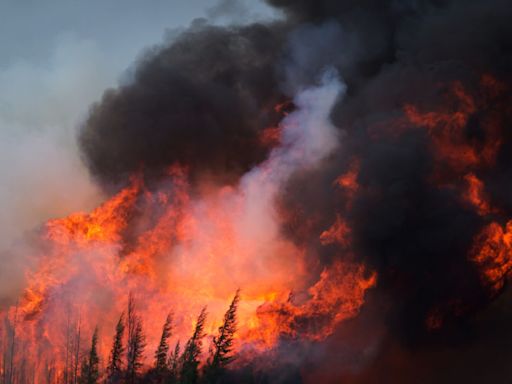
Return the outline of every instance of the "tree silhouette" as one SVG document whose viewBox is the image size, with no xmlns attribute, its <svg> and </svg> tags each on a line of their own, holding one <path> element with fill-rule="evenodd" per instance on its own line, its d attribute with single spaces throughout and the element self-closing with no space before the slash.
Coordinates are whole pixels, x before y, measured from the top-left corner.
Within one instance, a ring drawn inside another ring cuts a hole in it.
<svg viewBox="0 0 512 384">
<path fill-rule="evenodd" d="M 169 367 L 168 378 L 167 382 L 170 384 L 177 383 L 179 379 L 179 375 L 181 371 L 181 367 L 182 363 L 180 354 L 181 350 L 180 341 L 178 340 L 175 346 L 174 350 L 171 354 L 169 358 L 168 367 Z"/>
<path fill-rule="evenodd" d="M 167 362 L 169 349 L 168 339 L 170 338 L 172 329 L 172 315 L 168 314 L 162 330 L 162 332 L 159 345 L 155 353 L 155 368 L 157 373 L 161 373 L 165 372 L 168 368 Z"/>
<path fill-rule="evenodd" d="M 224 316 L 223 324 L 218 328 L 218 335 L 214 337 L 210 351 L 210 356 L 205 366 L 204 372 L 205 380 L 209 383 L 217 383 L 220 377 L 229 363 L 234 359 L 233 353 L 233 346 L 234 336 L 237 329 L 237 319 L 236 314 L 240 298 L 239 293 L 240 293 L 238 289 L 227 311 Z"/>
<path fill-rule="evenodd" d="M 128 346 L 130 353 L 128 354 L 127 369 L 127 382 L 132 384 L 136 382 L 135 381 L 142 365 L 142 361 L 144 350 L 146 345 L 145 340 L 145 336 L 143 332 L 142 322 L 140 318 L 135 319 L 134 333 L 131 342 Z"/>
<path fill-rule="evenodd" d="M 204 328 L 207 314 L 205 306 L 201 311 L 198 317 L 193 335 L 188 341 L 186 345 L 181 359 L 182 361 L 182 365 L 180 375 L 180 382 L 183 384 L 193 384 L 197 383 L 199 375 L 198 372 L 199 361 L 202 345 L 202 340 L 204 336 Z"/>
<path fill-rule="evenodd" d="M 146 345 L 145 342 L 145 336 L 143 332 L 142 321 L 136 310 L 134 299 L 132 294 L 130 292 L 128 304 L 128 319 L 127 317 L 128 329 L 127 356 L 126 382 L 130 384 L 134 384 L 142 364 L 143 353 Z"/>
<path fill-rule="evenodd" d="M 96 327 L 93 334 L 92 338 L 91 347 L 88 356 L 83 360 L 82 365 L 79 381 L 82 384 L 97 384 L 99 377 L 99 359 L 97 351 L 98 333 L 98 328 Z"/>
<path fill-rule="evenodd" d="M 123 340 L 125 328 L 124 317 L 124 311 L 120 316 L 120 317 L 116 326 L 116 330 L 113 341 L 112 349 L 109 358 L 109 362 L 107 368 L 107 383 L 115 383 L 121 380 L 122 372 L 122 363 L 121 358 L 124 351 Z"/>
</svg>

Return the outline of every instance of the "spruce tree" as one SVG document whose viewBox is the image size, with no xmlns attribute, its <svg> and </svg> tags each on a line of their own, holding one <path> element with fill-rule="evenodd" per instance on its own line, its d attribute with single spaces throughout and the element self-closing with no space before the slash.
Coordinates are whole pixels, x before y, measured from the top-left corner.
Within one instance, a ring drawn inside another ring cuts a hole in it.
<svg viewBox="0 0 512 384">
<path fill-rule="evenodd" d="M 180 341 L 178 340 L 175 346 L 174 350 L 171 354 L 169 358 L 168 367 L 169 367 L 168 378 L 167 382 L 170 384 L 173 384 L 178 382 L 181 369 L 181 355 L 180 357 L 181 350 Z"/>
<path fill-rule="evenodd" d="M 206 312 L 206 308 L 203 308 L 198 317 L 193 335 L 188 341 L 185 347 L 181 360 L 182 365 L 180 375 L 180 383 L 185 384 L 193 384 L 197 383 L 199 376 L 198 368 L 199 364 L 199 357 L 201 353 L 202 344 L 202 340 L 205 335 L 204 332 L 204 328 L 207 314 Z"/>
<path fill-rule="evenodd" d="M 204 372 L 205 379 L 209 383 L 216 383 L 228 364 L 234 359 L 233 352 L 233 347 L 234 337 L 237 327 L 237 321 L 236 314 L 240 298 L 239 295 L 239 291 L 238 289 L 227 311 L 224 316 L 223 324 L 218 328 L 218 335 L 214 337 L 210 351 L 210 355 L 205 367 Z"/>
<path fill-rule="evenodd" d="M 82 366 L 79 381 L 82 384 L 97 384 L 99 377 L 99 359 L 97 351 L 98 334 L 98 330 L 96 327 L 92 337 L 91 348 L 87 357 L 83 359 Z"/>
<path fill-rule="evenodd" d="M 89 369 L 88 360 L 85 356 L 82 361 L 80 370 L 80 374 L 78 378 L 78 383 L 81 384 L 86 384 L 87 382 L 87 378 Z"/>
<path fill-rule="evenodd" d="M 168 340 L 171 335 L 172 325 L 172 315 L 169 313 L 164 324 L 162 331 L 160 342 L 156 351 L 155 352 L 155 368 L 158 374 L 164 373 L 168 369 L 167 360 L 168 356 L 169 348 Z"/>
<path fill-rule="evenodd" d="M 145 336 L 143 332 L 142 321 L 138 316 L 135 316 L 133 323 L 133 332 L 130 338 L 128 346 L 127 364 L 127 368 L 126 375 L 127 383 L 131 384 L 135 383 L 136 380 L 141 367 L 142 367 L 142 361 L 144 350 L 146 345 L 145 340 Z"/>
<path fill-rule="evenodd" d="M 121 358 L 124 351 L 123 340 L 125 327 L 124 318 L 124 311 L 120 317 L 116 326 L 116 331 L 114 336 L 112 349 L 109 358 L 109 362 L 107 368 L 107 383 L 115 383 L 121 380 L 122 372 L 122 362 Z"/>
</svg>

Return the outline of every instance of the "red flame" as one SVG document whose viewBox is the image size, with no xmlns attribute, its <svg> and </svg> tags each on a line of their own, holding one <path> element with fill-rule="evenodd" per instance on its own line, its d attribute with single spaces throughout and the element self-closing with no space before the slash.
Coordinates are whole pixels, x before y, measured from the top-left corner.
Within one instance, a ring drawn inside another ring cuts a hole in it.
<svg viewBox="0 0 512 384">
<path fill-rule="evenodd" d="M 20 301 L 18 310 L 23 319 L 17 326 L 19 339 L 34 362 L 40 361 L 37 370 L 41 373 L 43 362 L 52 360 L 59 373 L 65 368 L 66 324 L 82 319 L 82 335 L 90 335 L 97 324 L 101 329 L 100 350 L 104 363 L 108 354 L 116 320 L 125 307 L 128 293 L 133 291 L 143 314 L 148 341 L 148 351 L 155 347 L 165 315 L 171 310 L 175 313 L 174 340 L 186 340 L 191 334 L 196 316 L 202 306 L 207 305 L 210 319 L 207 333 L 210 338 L 219 326 L 223 313 L 237 288 L 242 288 L 238 317 L 237 349 L 249 356 L 272 349 L 284 335 L 320 341 L 328 336 L 340 322 L 357 314 L 363 302 L 366 290 L 375 284 L 376 275 L 365 272 L 364 266 L 347 263 L 336 263 L 322 270 L 316 283 L 308 287 L 308 267 L 303 251 L 284 239 L 268 237 L 268 244 L 259 243 L 267 234 L 255 223 L 242 223 L 239 217 L 244 202 L 238 198 L 234 189 L 229 187 L 209 191 L 199 199 L 191 197 L 186 172 L 177 166 L 170 170 L 169 187 L 152 192 L 145 188 L 141 178 L 133 178 L 130 185 L 90 213 L 76 213 L 64 218 L 47 221 L 42 235 L 47 251 L 40 256 L 37 268 L 27 274 L 28 285 Z M 237 225 L 258 226 L 245 229 L 254 236 L 245 236 Z M 299 303 L 290 299 L 293 291 L 303 296 Z M 10 309 L 11 322 L 15 308 Z M 328 242 L 326 234 L 321 242 Z"/>
<path fill-rule="evenodd" d="M 431 180 L 441 188 L 461 188 L 461 197 L 478 215 L 485 217 L 499 213 L 489 200 L 484 183 L 478 174 L 493 166 L 498 152 L 502 144 L 501 140 L 502 124 L 494 108 L 497 98 L 505 91 L 506 87 L 488 73 L 481 77 L 478 90 L 470 91 L 459 82 L 454 82 L 451 86 L 445 103 L 436 111 L 420 112 L 418 108 L 409 104 L 404 107 L 405 116 L 410 124 L 427 129 L 431 142 L 431 147 L 436 159 L 435 169 Z M 512 257 L 510 243 L 512 226 L 509 221 L 504 227 L 495 221 L 490 221 L 475 237 L 468 257 L 478 268 L 484 284 L 493 295 L 502 288 L 506 278 L 512 267 Z M 468 136 L 467 129 L 470 120 L 478 111 L 480 123 L 485 139 L 472 141 Z M 442 327 L 443 312 L 435 308 L 426 319 L 426 325 L 430 330 Z M 454 180 L 458 178 L 464 181 L 458 185 Z"/>
<path fill-rule="evenodd" d="M 503 287 L 506 275 L 512 270 L 512 221 L 509 221 L 504 227 L 494 221 L 487 226 L 476 236 L 472 251 L 472 256 L 473 260 L 480 269 L 485 283 L 490 288 L 492 292 L 497 292 Z"/>
</svg>

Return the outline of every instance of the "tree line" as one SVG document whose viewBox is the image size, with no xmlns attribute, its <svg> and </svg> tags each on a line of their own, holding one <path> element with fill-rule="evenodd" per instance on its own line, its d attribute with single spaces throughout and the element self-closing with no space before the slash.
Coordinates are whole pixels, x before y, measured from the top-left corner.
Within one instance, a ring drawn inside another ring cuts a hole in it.
<svg viewBox="0 0 512 384">
<path fill-rule="evenodd" d="M 17 305 L 12 323 L 6 317 L 4 326 L 6 338 L 0 338 L 0 346 L 3 351 L 0 361 L 0 384 L 20 384 L 36 382 L 36 371 L 44 377 L 37 377 L 37 382 L 72 384 L 137 384 L 141 383 L 156 384 L 216 384 L 221 383 L 229 365 L 235 357 L 233 348 L 234 338 L 237 328 L 237 309 L 240 298 L 238 290 L 224 316 L 223 321 L 211 343 L 207 360 L 201 365 L 201 356 L 205 334 L 204 329 L 207 316 L 206 308 L 202 309 L 197 319 L 193 333 L 185 344 L 181 345 L 179 340 L 172 348 L 169 342 L 173 332 L 173 314 L 169 313 L 164 322 L 159 343 L 154 355 L 152 366 L 148 370 L 143 366 L 146 344 L 142 318 L 137 310 L 133 295 L 129 293 L 127 309 L 121 313 L 116 325 L 106 369 L 101 369 L 98 351 L 98 327 L 94 329 L 90 343 L 85 352 L 81 339 L 81 318 L 79 314 L 76 324 L 72 323 L 70 310 L 68 309 L 65 337 L 65 356 L 63 371 L 58 370 L 55 357 L 43 363 L 43 372 L 36 368 L 39 362 L 31 361 L 27 356 L 26 346 L 17 337 L 16 331 L 18 319 Z"/>
<path fill-rule="evenodd" d="M 224 316 L 222 325 L 218 329 L 217 335 L 213 337 L 206 362 L 201 367 L 200 360 L 205 335 L 204 330 L 207 315 L 206 308 L 202 309 L 198 316 L 193 333 L 186 343 L 182 346 L 179 340 L 172 349 L 168 341 L 172 337 L 173 323 L 172 313 L 168 314 L 163 326 L 159 343 L 154 355 L 153 367 L 143 372 L 143 362 L 146 345 L 142 319 L 136 308 L 133 294 L 129 295 L 127 310 L 121 314 L 117 322 L 105 373 L 100 371 L 99 358 L 97 349 L 98 341 L 98 332 L 97 327 L 93 333 L 90 347 L 81 364 L 80 371 L 77 377 L 78 384 L 97 384 L 101 382 L 108 384 L 127 384 L 144 383 L 167 384 L 215 384 L 220 383 L 229 365 L 235 357 L 233 348 L 234 338 L 237 328 L 237 309 L 240 298 L 238 290 Z"/>
</svg>

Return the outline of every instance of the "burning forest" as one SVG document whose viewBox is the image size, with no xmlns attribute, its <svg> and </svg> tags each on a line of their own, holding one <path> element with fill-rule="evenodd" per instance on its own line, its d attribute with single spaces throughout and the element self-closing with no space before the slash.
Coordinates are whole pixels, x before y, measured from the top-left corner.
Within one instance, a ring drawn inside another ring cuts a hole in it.
<svg viewBox="0 0 512 384">
<path fill-rule="evenodd" d="M 83 164 L 102 196 L 95 208 L 53 215 L 0 252 L 5 271 L 20 263 L 22 279 L 2 272 L 0 288 L 0 384 L 49 383 L 455 383 L 504 383 L 512 380 L 512 295 L 508 282 L 512 267 L 512 140 L 511 131 L 512 8 L 506 0 L 316 0 L 266 0 L 278 16 L 270 20 L 249 20 L 219 25 L 208 19 L 197 19 L 174 36 L 143 52 L 120 84 L 107 90 L 88 109 L 74 136 Z M 228 13 L 236 9 L 237 1 L 224 1 L 218 6 Z"/>
</svg>

